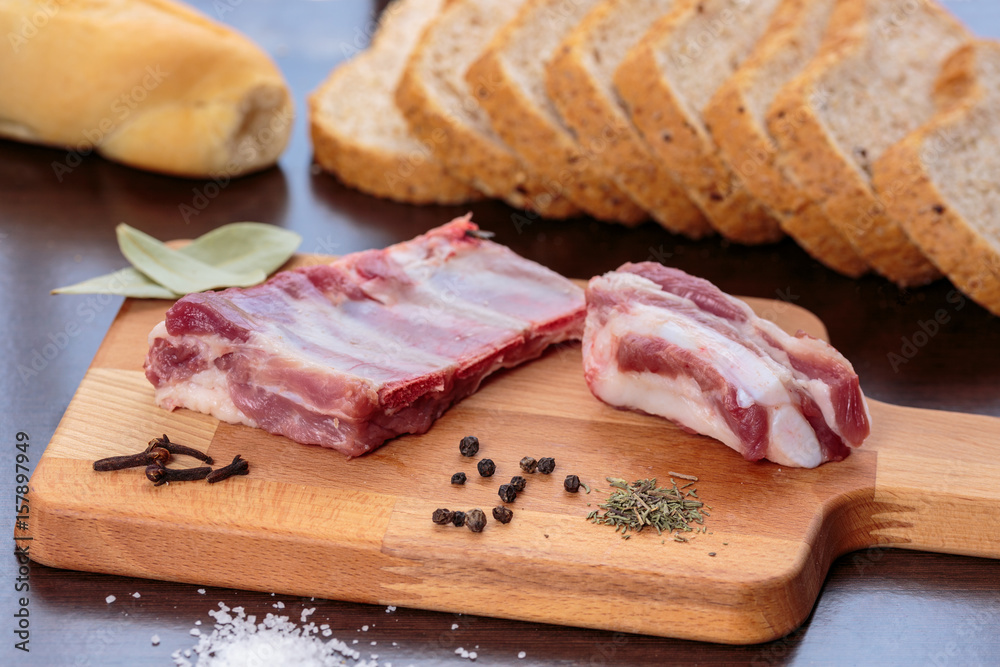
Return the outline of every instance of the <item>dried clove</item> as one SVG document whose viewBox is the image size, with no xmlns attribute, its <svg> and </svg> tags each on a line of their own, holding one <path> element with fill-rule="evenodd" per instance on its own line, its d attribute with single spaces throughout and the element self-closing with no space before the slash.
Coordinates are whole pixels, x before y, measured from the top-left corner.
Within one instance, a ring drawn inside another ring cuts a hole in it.
<svg viewBox="0 0 1000 667">
<path fill-rule="evenodd" d="M 147 450 L 157 447 L 161 447 L 175 455 L 187 455 L 202 461 L 210 465 L 214 463 L 213 458 L 196 449 L 183 445 L 171 442 L 166 434 L 161 437 L 157 437 L 150 441 Z"/>
<path fill-rule="evenodd" d="M 479 450 L 479 441 L 477 437 L 473 436 L 467 436 L 462 438 L 459 445 L 461 456 L 470 457 L 475 456 Z"/>
<path fill-rule="evenodd" d="M 519 463 L 520 469 L 526 473 L 534 473 L 537 467 L 538 462 L 532 457 L 523 457 Z"/>
<path fill-rule="evenodd" d="M 247 475 L 249 472 L 249 463 L 238 454 L 229 465 L 216 469 L 208 474 L 206 478 L 208 483 L 216 483 L 237 475 Z"/>
<path fill-rule="evenodd" d="M 510 484 L 514 489 L 515 491 L 519 493 L 523 491 L 526 485 L 526 479 L 522 476 L 515 476 L 510 479 Z"/>
<path fill-rule="evenodd" d="M 144 466 L 165 464 L 170 458 L 170 453 L 167 449 L 160 447 L 151 447 L 146 450 L 137 454 L 109 457 L 94 462 L 93 467 L 94 471 L 112 471 Z"/>
<path fill-rule="evenodd" d="M 503 524 L 508 524 L 511 520 L 513 515 L 513 511 L 503 506 L 498 506 L 492 509 L 493 518 Z"/>
<path fill-rule="evenodd" d="M 205 479 L 213 470 L 209 467 L 204 467 L 184 469 L 171 469 L 158 465 L 148 465 L 145 471 L 147 478 L 157 486 L 170 482 L 177 481 L 193 481 Z"/>
<path fill-rule="evenodd" d="M 466 524 L 471 531 L 476 533 L 480 532 L 485 528 L 487 521 L 485 514 L 482 510 L 477 508 L 469 510 L 466 514 Z"/>
</svg>

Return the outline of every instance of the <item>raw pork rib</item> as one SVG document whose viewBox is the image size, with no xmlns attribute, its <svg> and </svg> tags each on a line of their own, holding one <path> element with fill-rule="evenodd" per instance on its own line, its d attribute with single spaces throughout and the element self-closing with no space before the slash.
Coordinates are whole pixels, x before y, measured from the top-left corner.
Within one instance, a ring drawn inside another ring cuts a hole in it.
<svg viewBox="0 0 1000 667">
<path fill-rule="evenodd" d="M 841 460 L 868 437 L 870 416 L 857 376 L 849 362 L 829 344 L 801 333 L 792 337 L 770 322 L 757 317 L 745 303 L 727 295 L 707 281 L 660 264 L 627 264 L 615 271 L 591 280 L 587 290 L 587 316 L 583 347 L 585 376 L 592 393 L 610 405 L 639 410 L 664 417 L 690 430 L 716 438 L 752 461 L 764 458 L 786 466 L 815 467 L 824 462 Z"/>
<path fill-rule="evenodd" d="M 358 252 L 328 264 L 281 272 L 257 287 L 187 295 L 176 303 L 150 334 L 150 347 L 145 364 L 146 375 L 155 388 L 156 403 L 167 410 L 182 407 L 213 415 L 224 421 L 258 427 L 304 444 L 319 444 L 355 457 L 402 433 L 424 433 L 449 406 L 474 392 L 489 373 L 539 356 L 551 344 L 581 337 L 585 310 L 583 290 L 561 276 L 479 236 L 468 215 L 410 241 L 381 250 Z"/>
</svg>

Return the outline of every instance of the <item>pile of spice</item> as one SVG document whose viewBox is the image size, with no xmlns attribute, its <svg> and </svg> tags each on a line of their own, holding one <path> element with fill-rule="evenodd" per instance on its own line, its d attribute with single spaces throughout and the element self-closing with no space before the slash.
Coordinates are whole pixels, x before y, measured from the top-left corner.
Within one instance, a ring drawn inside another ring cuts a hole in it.
<svg viewBox="0 0 1000 667">
<path fill-rule="evenodd" d="M 594 523 L 615 526 L 616 532 L 621 532 L 624 539 L 631 538 L 630 531 L 640 532 L 649 525 L 659 533 L 676 533 L 673 540 L 681 542 L 688 540 L 679 533 L 706 530 L 703 526 L 705 518 L 710 514 L 692 486 L 699 478 L 670 472 L 671 477 L 677 477 L 689 482 L 680 489 L 672 479 L 672 487 L 658 487 L 656 478 L 639 480 L 629 484 L 625 480 L 608 477 L 607 481 L 615 490 L 606 502 L 598 506 L 602 509 L 591 512 L 587 518 Z M 695 528 L 691 524 L 698 524 L 702 528 Z"/>
<path fill-rule="evenodd" d="M 439 508 L 432 513 L 432 520 L 435 524 L 442 525 L 466 526 L 474 532 L 480 532 L 486 527 L 486 515 L 478 508 L 465 512 Z M 519 467 L 524 473 L 531 474 L 538 472 L 547 476 L 555 471 L 556 464 L 555 459 L 551 457 L 543 457 L 537 460 L 532 457 L 523 457 L 519 462 Z M 514 503 L 519 493 L 523 492 L 527 483 L 523 476 L 518 475 L 511 478 L 509 483 L 501 484 L 498 489 L 498 495 L 503 503 L 508 504 Z M 462 438 L 459 444 L 459 450 L 462 456 L 468 458 L 474 457 L 479 453 L 480 441 L 476 436 L 467 436 Z M 498 468 L 491 458 L 482 458 L 477 463 L 477 471 L 482 478 L 492 477 Z M 513 511 L 502 504 L 493 508 L 492 513 L 495 520 L 503 524 L 509 523 L 513 517 Z M 577 475 L 568 475 L 564 482 L 564 487 L 567 492 L 576 493 L 582 486 L 588 494 L 591 488 L 581 482 Z M 464 485 L 468 479 L 465 472 L 455 472 L 451 478 L 451 485 Z"/>
<path fill-rule="evenodd" d="M 286 616 L 278 616 L 268 613 L 259 624 L 253 615 L 247 616 L 243 607 L 230 608 L 220 601 L 219 609 L 208 612 L 216 621 L 214 629 L 210 634 L 201 634 L 198 642 L 191 650 L 174 652 L 171 657 L 177 667 L 247 667 L 331 667 L 346 664 L 344 658 L 359 661 L 356 665 L 379 664 L 373 659 L 370 663 L 361 659 L 361 653 L 346 643 L 335 638 L 324 640 L 319 637 L 322 629 L 311 622 L 300 627 Z M 193 651 L 195 662 L 189 660 Z M 329 636 L 325 630 L 321 634 Z"/>
<path fill-rule="evenodd" d="M 229 465 L 214 469 L 209 466 L 214 463 L 213 459 L 205 453 L 193 448 L 173 442 L 165 434 L 151 440 L 144 451 L 132 455 L 114 456 L 94 461 L 93 470 L 100 472 L 115 471 L 144 466 L 146 476 L 156 487 L 171 482 L 206 480 L 210 485 L 237 475 L 249 475 L 249 464 L 238 453 Z M 175 454 L 191 457 L 210 465 L 199 467 L 179 469 L 165 467 Z"/>
</svg>

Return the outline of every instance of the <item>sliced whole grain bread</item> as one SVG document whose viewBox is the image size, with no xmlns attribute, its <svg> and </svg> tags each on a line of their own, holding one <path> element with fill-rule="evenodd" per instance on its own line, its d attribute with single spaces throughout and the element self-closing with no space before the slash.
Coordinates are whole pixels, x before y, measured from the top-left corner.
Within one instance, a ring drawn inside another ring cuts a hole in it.
<svg viewBox="0 0 1000 667">
<path fill-rule="evenodd" d="M 829 268 L 852 277 L 857 277 L 868 271 L 868 266 L 846 238 L 828 219 L 822 207 L 809 198 L 777 163 L 777 145 L 767 128 L 766 113 L 779 90 L 795 76 L 817 55 L 837 0 L 783 0 L 763 37 L 740 68 L 716 93 L 703 114 L 725 161 L 750 192 L 775 214 L 783 231 L 796 240 L 803 249 Z"/>
<path fill-rule="evenodd" d="M 657 20 L 636 46 L 630 50 L 616 72 L 614 81 L 630 112 L 632 120 L 663 165 L 676 174 L 719 232 L 730 239 L 744 243 L 775 242 L 783 235 L 774 215 L 740 183 L 722 159 L 702 115 L 713 95 L 748 56 L 765 31 L 780 0 L 680 0 L 674 9 Z"/>
<path fill-rule="evenodd" d="M 534 170 L 563 195 L 591 215 L 602 220 L 634 224 L 647 218 L 647 213 L 607 177 L 600 163 L 604 155 L 595 147 L 581 146 L 565 125 L 547 95 L 545 80 L 546 67 L 564 36 L 601 0 L 527 0 L 516 16 L 501 29 L 465 76 L 470 90 L 486 111 L 497 134 Z"/>
<path fill-rule="evenodd" d="M 443 0 L 394 0 L 382 13 L 378 29 L 369 48 L 336 68 L 309 98 L 311 134 L 316 162 L 347 184 L 367 193 L 409 203 L 457 204 L 483 198 L 478 190 L 450 175 L 432 155 L 430 149 L 414 137 L 393 99 L 398 79 L 413 48 L 426 25 L 441 11 Z"/>
<path fill-rule="evenodd" d="M 940 91 L 965 91 L 965 95 L 922 127 L 888 150 L 874 165 L 874 183 L 880 200 L 885 203 L 889 215 L 903 226 L 910 239 L 966 294 L 996 315 L 1000 316 L 1000 135 L 1000 43 L 981 41 L 961 47 L 946 63 L 938 84 Z"/>
<path fill-rule="evenodd" d="M 677 5 L 677 0 L 605 0 L 590 12 L 560 45 L 548 67 L 547 88 L 550 97 L 564 120 L 584 145 L 604 146 L 602 164 L 606 178 L 611 178 L 665 228 L 672 232 L 699 239 L 715 231 L 671 172 L 661 166 L 632 124 L 619 100 L 612 81 L 615 71 L 629 49 L 636 44 L 648 28 L 652 17 L 663 15 Z"/>
<path fill-rule="evenodd" d="M 413 134 L 433 151 L 434 156 L 455 176 L 475 186 L 489 196 L 505 200 L 514 207 L 531 209 L 547 217 L 565 217 L 577 214 L 578 210 L 569 200 L 552 194 L 541 177 L 532 171 L 497 136 L 476 99 L 468 91 L 464 81 L 465 72 L 503 25 L 514 17 L 525 0 L 452 0 L 424 31 L 407 64 L 396 90 L 395 99 Z"/>
<path fill-rule="evenodd" d="M 932 118 L 940 101 L 934 94 L 934 82 L 947 55 L 969 40 L 969 33 L 948 13 L 931 0 L 839 0 L 819 55 L 794 79 L 779 92 L 768 114 L 769 128 L 780 146 L 779 161 L 790 171 L 808 196 L 822 206 L 828 217 L 873 269 L 903 287 L 925 284 L 941 276 L 939 272 L 888 215 L 871 186 L 871 167 L 891 146 Z"/>
</svg>

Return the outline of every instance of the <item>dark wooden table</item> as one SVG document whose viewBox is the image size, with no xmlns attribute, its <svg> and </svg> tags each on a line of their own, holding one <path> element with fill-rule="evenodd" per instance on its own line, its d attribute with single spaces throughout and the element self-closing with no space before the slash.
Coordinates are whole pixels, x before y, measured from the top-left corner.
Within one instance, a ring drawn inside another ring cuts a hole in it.
<svg viewBox="0 0 1000 667">
<path fill-rule="evenodd" d="M 301 250 L 339 254 L 405 240 L 470 208 L 479 223 L 517 251 L 572 277 L 585 278 L 631 260 L 657 259 L 704 276 L 734 293 L 789 300 L 818 314 L 828 325 L 834 342 L 856 366 L 868 395 L 894 403 L 1000 416 L 1000 321 L 970 302 L 956 303 L 947 281 L 905 293 L 879 279 L 848 280 L 821 268 L 790 242 L 762 248 L 735 247 L 717 239 L 696 243 L 672 236 L 650 223 L 630 231 L 585 219 L 517 225 L 512 210 L 493 202 L 458 208 L 401 206 L 352 192 L 312 167 L 303 108 L 305 95 L 367 35 L 375 8 L 364 1 L 199 0 L 194 5 L 247 33 L 275 56 L 294 90 L 299 111 L 293 142 L 277 168 L 227 184 L 188 222 L 180 211 L 206 192 L 207 182 L 180 180 L 143 173 L 91 157 L 57 181 L 52 163 L 65 160 L 67 152 L 0 142 L 0 342 L 4 367 L 0 375 L 3 514 L 0 533 L 11 536 L 14 519 L 16 433 L 29 434 L 31 463 L 37 462 L 122 300 L 114 297 L 48 296 L 48 290 L 123 266 L 113 229 L 122 220 L 160 238 L 194 237 L 231 220 L 260 220 L 297 230 L 305 239 Z M 31 563 L 26 574 L 10 554 L 0 559 L 0 664 L 63 665 L 120 664 L 170 664 L 169 653 L 195 644 L 189 630 L 221 601 L 262 616 L 280 599 L 294 619 L 302 608 L 317 607 L 310 620 L 331 625 L 334 635 L 380 656 L 382 664 L 465 664 L 454 649 L 476 647 L 479 664 L 803 664 L 1000 665 L 1000 561 L 882 549 L 844 555 L 834 565 L 811 617 L 797 632 L 769 645 L 733 647 L 404 609 L 397 609 L 225 589 L 199 591 L 196 586 L 58 570 Z M 994 2 L 954 2 L 950 6 L 983 36 L 1000 36 L 1000 8 Z M 950 317 L 903 365 L 890 362 L 940 308 Z M 19 597 L 30 599 L 30 654 L 14 649 Z"/>
</svg>

